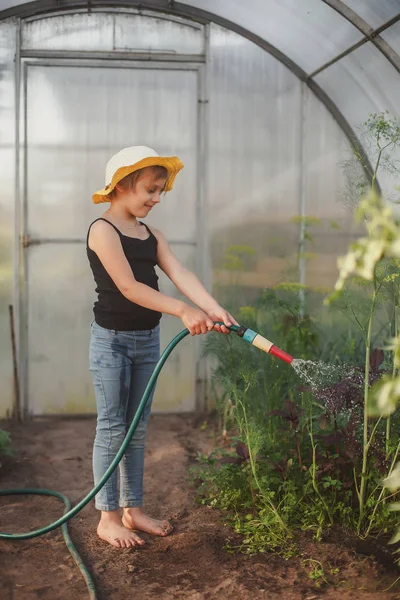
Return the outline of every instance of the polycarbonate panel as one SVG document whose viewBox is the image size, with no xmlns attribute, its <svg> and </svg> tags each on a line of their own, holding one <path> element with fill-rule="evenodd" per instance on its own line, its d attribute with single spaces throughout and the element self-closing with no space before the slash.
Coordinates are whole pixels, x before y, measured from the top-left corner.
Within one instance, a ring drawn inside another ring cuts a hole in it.
<svg viewBox="0 0 400 600">
<path fill-rule="evenodd" d="M 22 5 L 27 3 L 31 0 L 2 0 L 2 2 L 0 6 L 1 10 L 5 10 L 10 8 L 16 6 Z"/>
<path fill-rule="evenodd" d="M 92 276 L 88 266 L 83 243 L 68 243 L 69 239 L 84 238 L 90 221 L 104 212 L 108 205 L 92 205 L 91 193 L 104 185 L 104 166 L 109 157 L 124 146 L 138 144 L 153 146 L 160 154 L 176 154 L 182 158 L 185 168 L 177 178 L 174 189 L 162 198 L 161 204 L 154 209 L 146 222 L 160 227 L 170 241 L 182 242 L 171 246 L 186 265 L 193 270 L 195 261 L 197 181 L 197 72 L 185 70 L 34 66 L 28 68 L 27 95 L 28 124 L 27 133 L 27 234 L 37 240 L 60 238 L 66 242 L 32 245 L 26 249 L 28 268 L 28 372 L 29 408 L 34 414 L 92 412 L 94 407 L 87 358 L 88 331 L 94 297 Z M 196 345 L 182 343 L 166 366 L 155 404 L 157 410 L 182 411 L 195 409 Z M 162 345 L 183 327 L 179 320 L 168 317 L 162 327 Z M 173 287 L 161 279 L 163 288 L 174 295 Z M 53 128 L 47 127 L 50 118 Z"/>
<path fill-rule="evenodd" d="M 308 240 L 305 245 L 306 284 L 314 288 L 332 288 L 338 278 L 337 257 L 345 253 L 348 246 L 355 238 L 364 233 L 364 229 L 355 225 L 353 216 L 355 207 L 359 200 L 360 183 L 365 182 L 365 174 L 351 151 L 349 142 L 332 116 L 311 91 L 306 90 L 304 102 L 306 103 L 304 136 L 305 170 L 304 174 L 305 198 L 304 214 L 309 218 L 305 222 Z"/>
<path fill-rule="evenodd" d="M 29 66 L 28 73 L 27 136 L 28 142 L 28 161 L 27 165 L 28 185 L 28 220 L 30 236 L 36 238 L 85 238 L 88 223 L 107 209 L 107 204 L 94 206 L 91 200 L 92 193 L 104 186 L 104 168 L 109 158 L 123 147 L 143 144 L 155 148 L 160 155 L 177 154 L 185 165 L 172 192 L 163 197 L 157 212 L 152 213 L 149 221 L 160 227 L 171 240 L 192 241 L 196 238 L 195 206 L 196 196 L 197 72 L 183 70 Z M 178 213 L 180 217 L 179 223 L 171 216 Z"/>
<path fill-rule="evenodd" d="M 342 0 L 343 4 L 345 4 L 361 17 L 370 25 L 375 28 L 377 28 L 384 23 L 389 20 L 400 12 L 400 7 L 399 0 Z"/>
<path fill-rule="evenodd" d="M 22 32 L 22 48 L 27 49 L 54 50 L 101 50 L 105 51 L 113 49 L 113 16 L 108 14 L 85 13 L 49 17 L 23 23 Z"/>
<path fill-rule="evenodd" d="M 199 345 L 201 341 L 197 336 L 192 338 L 189 334 L 172 353 L 158 379 L 153 408 L 154 412 L 190 412 L 196 409 L 196 380 L 197 358 L 199 354 Z M 185 327 L 179 318 L 164 314 L 161 321 L 161 352 L 169 343 Z M 195 245 L 171 244 L 171 249 L 180 261 L 192 272 L 196 272 L 197 258 L 197 249 Z M 170 296 L 186 301 L 188 299 L 183 296 L 161 270 L 158 270 L 160 291 Z"/>
<path fill-rule="evenodd" d="M 115 50 L 122 51 L 155 52 L 187 54 L 201 54 L 204 50 L 203 28 L 199 24 L 186 25 L 178 19 L 174 20 L 169 20 L 162 16 L 152 16 L 131 13 L 117 14 L 107 14 L 95 12 L 87 13 L 81 13 L 75 14 L 56 16 L 30 21 L 23 24 L 22 33 L 22 45 L 23 49 L 59 50 L 108 51 Z"/>
<path fill-rule="evenodd" d="M 14 117 L 15 111 L 14 76 L 14 61 L 16 34 L 16 23 L 11 19 L 0 23 L 0 162 L 1 166 L 0 223 L 0 330 L 2 334 L 0 338 L 0 376 L 1 384 L 0 407 L 0 418 L 5 417 L 12 411 L 13 399 L 13 367 L 9 313 L 8 304 L 14 304 L 15 313 L 17 309 L 14 303 L 13 292 L 14 271 L 13 266 L 15 198 L 15 134 Z"/>
<path fill-rule="evenodd" d="M 0 149 L 12 148 L 15 141 L 15 73 L 14 64 L 17 29 L 16 21 L 11 19 L 4 21 L 0 21 Z"/>
<path fill-rule="evenodd" d="M 246 304 L 252 300 L 260 290 L 281 280 L 296 261 L 295 257 L 298 240 L 298 226 L 291 222 L 291 218 L 299 214 L 300 140 L 301 89 L 298 79 L 279 62 L 254 44 L 236 34 L 216 26 L 211 26 L 210 124 L 209 129 L 209 188 L 208 225 L 215 292 L 222 302 L 225 298 Z M 224 259 L 232 246 L 246 245 L 254 254 L 245 256 L 242 272 L 233 272 Z M 238 284 L 241 290 L 232 299 L 232 284 Z"/>
<path fill-rule="evenodd" d="M 392 48 L 400 55 L 400 21 L 399 21 L 391 27 L 384 31 L 381 35 L 384 40 L 391 45 Z M 400 1 L 399 3 L 399 12 L 400 10 Z"/>
<path fill-rule="evenodd" d="M 33 414 L 55 414 L 92 413 L 96 412 L 92 380 L 88 363 L 90 328 L 92 318 L 92 306 L 95 299 L 94 285 L 83 245 L 61 244 L 30 247 L 28 257 L 28 287 L 29 293 L 28 316 L 28 368 L 29 408 Z M 155 411 L 193 411 L 195 403 L 196 343 L 190 339 L 182 342 L 171 356 L 159 379 L 153 406 Z M 161 324 L 161 349 L 184 327 L 179 319 L 164 315 Z M 171 247 L 187 267 L 194 270 L 195 252 L 193 247 L 185 246 Z M 173 296 L 178 296 L 172 285 L 167 283 L 162 275 L 160 279 L 160 289 Z"/>
<path fill-rule="evenodd" d="M 158 17 L 152 17 L 143 15 L 131 16 L 116 14 L 115 19 L 115 27 L 114 48 L 118 50 L 141 51 L 186 54 L 200 54 L 204 52 L 204 43 L 203 28 L 194 22 L 192 26 L 176 21 L 170 20 L 162 16 Z"/>
<path fill-rule="evenodd" d="M 290 58 L 307 72 L 312 72 L 362 38 L 362 34 L 351 24 L 335 11 L 320 0 L 254 0 L 247 2 L 239 0 L 183 0 L 184 4 L 191 5 L 210 12 L 238 24 L 266 40 Z"/>
<path fill-rule="evenodd" d="M 83 244 L 48 244 L 29 248 L 27 255 L 28 295 L 27 315 L 28 319 L 28 406 L 30 414 L 95 413 L 95 406 L 93 388 L 89 371 L 88 353 L 92 307 L 95 297 L 93 280 Z"/>
<path fill-rule="evenodd" d="M 400 101 L 400 78 L 396 70 L 372 44 L 368 43 L 357 49 L 350 55 L 345 57 L 318 75 L 315 80 L 331 98 L 356 132 L 368 118 L 371 113 L 376 113 L 388 110 L 392 116 L 398 116 Z M 393 198 L 398 196 L 394 186 L 398 184 L 398 178 L 381 172 L 379 178 L 382 188 Z M 372 162 L 376 161 L 376 151 L 371 151 L 367 145 L 366 149 Z"/>
</svg>

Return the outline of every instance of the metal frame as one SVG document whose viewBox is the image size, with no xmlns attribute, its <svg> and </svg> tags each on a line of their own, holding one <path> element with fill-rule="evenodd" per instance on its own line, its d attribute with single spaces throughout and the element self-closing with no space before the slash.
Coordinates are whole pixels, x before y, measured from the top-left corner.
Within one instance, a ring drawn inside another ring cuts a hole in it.
<svg viewBox="0 0 400 600">
<path fill-rule="evenodd" d="M 46 58 L 37 58 L 31 57 L 29 60 L 23 59 L 23 64 L 29 66 L 47 66 L 51 67 L 58 66 L 67 66 L 82 67 L 89 66 L 95 68 L 103 68 L 106 66 L 112 66 L 117 68 L 155 70 L 178 70 L 193 71 L 197 72 L 201 66 L 201 63 L 182 62 L 184 63 L 170 61 L 158 64 L 155 60 L 147 63 L 143 61 L 121 61 L 118 59 L 113 60 L 107 59 L 96 59 L 86 58 L 82 55 L 78 57 L 71 58 L 66 52 L 64 57 L 57 57 L 53 62 L 51 55 L 51 50 Z"/>
<path fill-rule="evenodd" d="M 308 90 L 304 82 L 301 82 L 301 89 L 300 116 L 300 129 L 299 152 L 300 156 L 299 161 L 299 185 L 300 191 L 299 214 L 301 220 L 300 224 L 299 239 L 299 282 L 302 286 L 306 284 L 306 277 L 307 263 L 304 256 L 306 237 L 305 238 L 306 228 L 304 220 L 307 214 L 307 194 L 306 190 L 307 180 L 307 116 L 308 98 L 307 94 Z M 299 288 L 299 305 L 301 319 L 305 313 L 305 289 Z"/>
<path fill-rule="evenodd" d="M 14 234 L 14 271 L 13 294 L 15 306 L 14 313 L 15 317 L 16 343 L 16 350 L 20 381 L 19 386 L 20 399 L 23 418 L 25 412 L 23 403 L 24 393 L 22 382 L 24 381 L 24 363 L 22 359 L 23 345 L 21 342 L 22 338 L 21 307 L 21 261 L 22 257 L 21 244 L 22 217 L 21 202 L 21 151 L 20 147 L 21 99 L 21 62 L 20 58 L 21 36 L 21 22 L 18 18 L 17 27 L 17 43 L 15 61 L 15 211 Z"/>
<path fill-rule="evenodd" d="M 20 50 L 20 57 L 23 59 L 27 58 L 42 59 L 52 59 L 91 60 L 118 61 L 141 62 L 145 61 L 148 63 L 176 63 L 193 64 L 205 62 L 205 54 L 195 55 L 187 54 L 187 55 L 168 53 L 134 52 L 112 51 L 108 52 L 94 51 L 70 51 L 32 50 Z"/>
<path fill-rule="evenodd" d="M 22 268 L 22 290 L 20 290 L 21 300 L 20 311 L 21 309 L 23 324 L 23 332 L 21 336 L 21 352 L 22 356 L 21 369 L 22 374 L 21 383 L 21 396 L 24 416 L 29 415 L 28 392 L 28 338 L 29 334 L 28 325 L 28 300 L 29 296 L 28 281 L 28 267 L 27 254 L 24 250 L 23 245 L 23 241 L 26 235 L 26 231 L 28 219 L 28 204 L 27 200 L 28 188 L 27 176 L 28 170 L 27 141 L 27 101 L 28 84 L 27 75 L 27 65 L 21 60 L 21 68 L 22 84 L 21 89 L 22 95 L 21 100 L 23 103 L 23 119 L 22 123 L 23 129 L 23 142 L 22 146 L 23 152 L 23 191 L 20 203 L 21 217 L 21 250 L 22 258 L 21 262 Z"/>
<path fill-rule="evenodd" d="M 124 56 L 122 61 L 117 51 L 111 59 L 107 53 L 82 53 L 60 52 L 54 58 L 52 51 L 29 51 L 29 58 L 25 53 L 18 51 L 16 63 L 16 86 L 19 102 L 23 101 L 23 110 L 17 112 L 16 131 L 23 127 L 23 140 L 18 134 L 16 146 L 16 165 L 18 164 L 18 186 L 23 177 L 23 189 L 22 194 L 18 191 L 16 212 L 19 216 L 15 226 L 16 265 L 22 264 L 22 286 L 19 267 L 15 269 L 15 296 L 20 299 L 17 312 L 17 323 L 24 322 L 24 328 L 20 327 L 19 346 L 19 363 L 21 367 L 21 395 L 24 418 L 30 415 L 28 391 L 29 386 L 28 351 L 29 336 L 28 325 L 29 299 L 28 266 L 28 254 L 26 250 L 31 246 L 52 243 L 86 243 L 86 238 L 29 238 L 27 230 L 28 217 L 27 178 L 28 159 L 27 118 L 28 94 L 28 69 L 35 66 L 54 67 L 72 66 L 76 67 L 109 68 L 121 68 L 153 70 L 193 71 L 197 73 L 197 173 L 195 210 L 197 215 L 203 214 L 205 198 L 203 189 L 200 184 L 202 176 L 206 177 L 206 170 L 204 142 L 204 125 L 207 121 L 207 102 L 204 102 L 205 62 L 205 55 L 195 55 L 199 60 L 192 62 L 194 55 L 188 55 L 187 61 L 183 55 L 169 55 L 159 62 L 157 54 L 151 62 L 141 55 L 139 59 L 133 60 Z M 196 376 L 194 384 L 195 410 L 201 409 L 199 379 L 198 375 L 201 347 L 197 343 L 195 352 L 196 358 Z M 169 240 L 170 244 L 192 246 L 199 248 L 200 255 L 204 245 L 201 226 L 197 231 L 195 240 L 190 242 Z M 23 169 L 19 165 L 19 158 L 23 150 Z M 98 55 L 107 54 L 106 58 Z M 25 319 L 20 319 L 22 313 Z"/>
<path fill-rule="evenodd" d="M 50 244 L 86 244 L 86 238 L 31 238 L 25 235 L 22 239 L 22 246 L 25 248 L 35 245 Z M 168 243 L 172 245 L 197 246 L 197 243 L 193 241 L 177 240 L 170 240 L 169 238 Z"/>
<path fill-rule="evenodd" d="M 199 241 L 197 257 L 197 271 L 207 290 L 211 291 L 211 270 L 207 256 L 209 245 L 208 241 L 207 210 L 208 188 L 208 166 L 209 100 L 209 73 L 210 51 L 210 25 L 204 25 L 205 63 L 199 70 L 199 77 L 198 86 L 199 94 L 197 112 L 198 136 L 197 179 L 197 186 L 198 192 L 196 218 L 198 226 L 198 237 Z M 204 411 L 205 407 L 204 403 L 206 396 L 208 371 L 207 370 L 207 362 L 203 357 L 204 341 L 197 336 L 195 340 L 196 358 L 196 378 L 195 387 L 196 403 L 195 408 L 196 412 Z"/>
</svg>

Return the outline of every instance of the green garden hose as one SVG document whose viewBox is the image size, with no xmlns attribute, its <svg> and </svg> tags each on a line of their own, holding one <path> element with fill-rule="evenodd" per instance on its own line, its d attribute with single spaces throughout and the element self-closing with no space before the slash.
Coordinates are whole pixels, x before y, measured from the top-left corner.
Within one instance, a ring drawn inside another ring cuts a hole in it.
<svg viewBox="0 0 400 600">
<path fill-rule="evenodd" d="M 170 342 L 163 352 L 152 374 L 145 390 L 137 411 L 124 440 L 117 454 L 102 478 L 99 482 L 73 509 L 68 498 L 57 492 L 45 489 L 25 488 L 4 490 L 0 490 L 0 496 L 17 495 L 42 495 L 53 496 L 64 502 L 65 508 L 63 516 L 46 526 L 36 530 L 24 533 L 10 533 L 0 532 L 0 539 L 17 540 L 31 539 L 43 535 L 62 525 L 63 536 L 69 551 L 81 572 L 88 588 L 90 600 L 98 600 L 93 580 L 77 551 L 68 533 L 67 521 L 73 517 L 90 502 L 107 481 L 120 462 L 130 441 L 133 436 L 141 417 L 149 396 L 164 365 L 171 352 L 181 340 L 189 334 L 189 329 L 184 329 Z M 289 363 L 294 359 L 277 348 L 270 342 L 252 330 L 232 324 L 228 329 L 235 332 L 244 339 L 263 350 L 275 355 Z M 214 323 L 224 325 L 221 321 Z"/>
</svg>

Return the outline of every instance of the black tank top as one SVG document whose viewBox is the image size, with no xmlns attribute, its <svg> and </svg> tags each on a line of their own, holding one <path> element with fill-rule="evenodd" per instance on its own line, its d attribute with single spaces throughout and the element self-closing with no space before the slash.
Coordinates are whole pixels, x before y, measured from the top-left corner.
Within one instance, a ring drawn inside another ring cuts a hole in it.
<svg viewBox="0 0 400 600">
<path fill-rule="evenodd" d="M 105 328 L 120 331 L 131 331 L 153 329 L 159 322 L 162 314 L 139 305 L 127 299 L 119 290 L 107 272 L 96 253 L 89 247 L 88 242 L 91 225 L 99 220 L 103 220 L 110 224 L 119 234 L 123 250 L 136 280 L 158 291 L 158 277 L 155 271 L 157 248 L 157 239 L 148 227 L 144 224 L 149 233 L 149 237 L 145 240 L 130 237 L 123 234 L 107 219 L 99 218 L 90 225 L 87 237 L 87 254 L 96 285 L 96 290 L 98 297 L 93 309 L 96 323 Z"/>
</svg>

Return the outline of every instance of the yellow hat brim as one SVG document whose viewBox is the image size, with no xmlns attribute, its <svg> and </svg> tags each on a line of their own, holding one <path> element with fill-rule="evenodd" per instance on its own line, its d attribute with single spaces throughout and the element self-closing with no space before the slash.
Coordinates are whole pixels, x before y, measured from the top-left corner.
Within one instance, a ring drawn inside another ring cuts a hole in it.
<svg viewBox="0 0 400 600">
<path fill-rule="evenodd" d="M 109 201 L 108 195 L 112 192 L 118 182 L 128 175 L 142 168 L 153 166 L 161 166 L 166 168 L 168 175 L 163 192 L 169 192 L 173 187 L 174 181 L 177 174 L 184 166 L 178 157 L 174 156 L 172 157 L 148 157 L 143 159 L 132 165 L 121 167 L 113 175 L 111 183 L 104 188 L 94 193 L 92 197 L 93 203 L 96 204 Z"/>
</svg>

